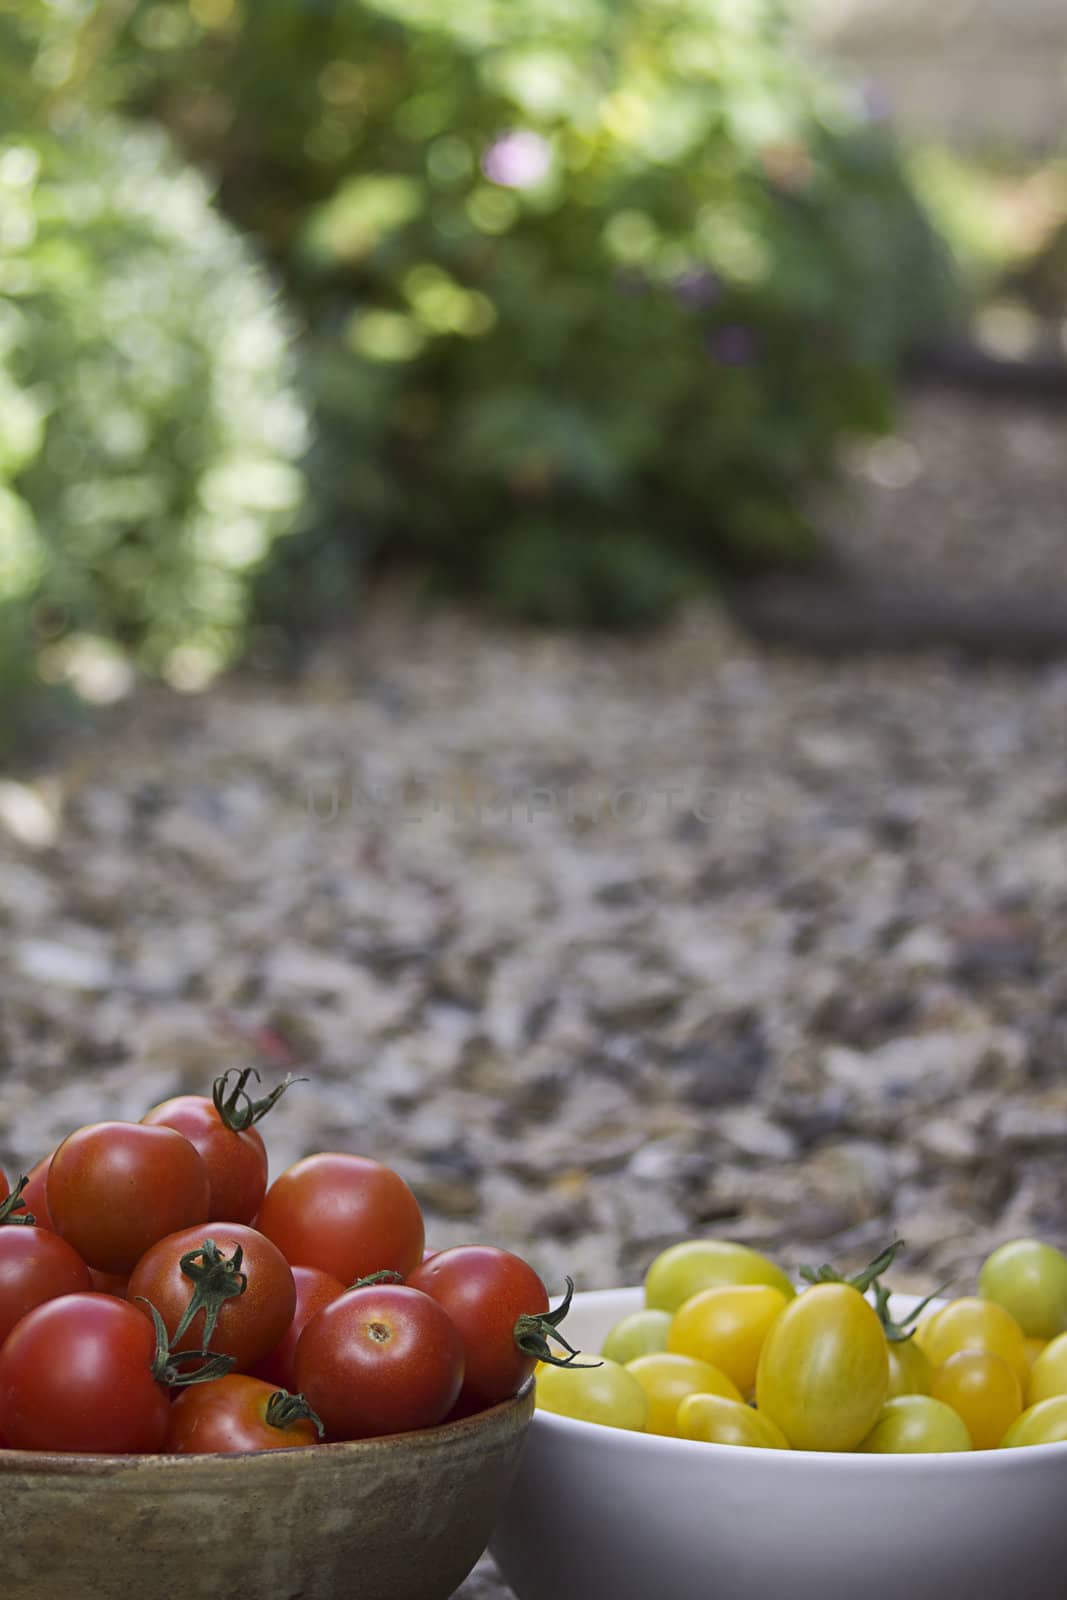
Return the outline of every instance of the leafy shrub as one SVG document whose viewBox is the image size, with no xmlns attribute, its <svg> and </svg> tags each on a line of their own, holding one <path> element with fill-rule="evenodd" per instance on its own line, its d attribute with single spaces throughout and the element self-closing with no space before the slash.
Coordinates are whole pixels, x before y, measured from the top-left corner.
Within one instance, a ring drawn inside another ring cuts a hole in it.
<svg viewBox="0 0 1067 1600">
<path fill-rule="evenodd" d="M 88 636 L 109 640 L 147 666 L 191 682 L 234 656 L 242 640 L 253 574 L 292 522 L 302 488 L 296 461 L 304 446 L 305 418 L 291 383 L 289 339 L 269 281 L 230 226 L 213 212 L 204 179 L 174 163 L 161 132 L 115 124 L 74 125 L 62 136 L 11 130 L 0 142 L 0 656 L 9 686 L 16 667 L 27 681 L 33 652 L 42 651 L 44 676 L 60 678 L 71 650 Z"/>
<path fill-rule="evenodd" d="M 308 319 L 320 439 L 320 537 L 284 550 L 286 605 L 298 579 L 330 587 L 367 557 L 413 557 L 446 585 L 482 589 L 511 612 L 633 621 L 721 567 L 796 558 L 813 547 L 803 510 L 806 488 L 829 469 L 840 433 L 886 423 L 892 364 L 901 348 L 947 301 L 940 254 L 906 185 L 890 140 L 855 92 L 841 89 L 798 61 L 775 0 L 333 0 L 160 0 L 140 10 L 106 61 L 128 101 L 165 119 L 188 150 L 220 176 L 224 205 L 276 255 Z"/>
</svg>

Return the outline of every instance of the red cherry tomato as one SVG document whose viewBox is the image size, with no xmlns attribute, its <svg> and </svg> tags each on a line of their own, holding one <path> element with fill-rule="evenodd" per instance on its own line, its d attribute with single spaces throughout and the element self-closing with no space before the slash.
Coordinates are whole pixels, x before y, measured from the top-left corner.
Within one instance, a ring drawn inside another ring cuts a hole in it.
<svg viewBox="0 0 1067 1600">
<path fill-rule="evenodd" d="M 128 1276 L 118 1275 L 100 1272 L 94 1269 L 89 1269 L 89 1275 L 93 1292 L 107 1294 L 120 1299 L 127 1299 Z"/>
<path fill-rule="evenodd" d="M 24 1316 L 0 1349 L 0 1432 L 14 1450 L 90 1453 L 140 1453 L 160 1450 L 166 1435 L 170 1406 L 166 1391 L 153 1377 L 156 1340 L 151 1322 L 133 1307 L 108 1296 L 77 1293 L 46 1302 Z"/>
<path fill-rule="evenodd" d="M 523 1351 L 516 1343 L 516 1327 L 522 1318 L 541 1319 L 549 1312 L 549 1299 L 541 1279 L 524 1260 L 504 1250 L 487 1246 L 463 1246 L 440 1251 L 415 1270 L 407 1280 L 409 1286 L 430 1295 L 444 1308 L 464 1339 L 465 1375 L 460 1406 L 478 1410 L 515 1395 L 533 1372 L 538 1357 L 530 1351 Z"/>
<path fill-rule="evenodd" d="M 27 1211 L 35 1217 L 37 1227 L 55 1231 L 48 1205 L 46 1188 L 48 1174 L 54 1152 L 39 1160 L 28 1173 L 28 1181 L 22 1196 Z"/>
<path fill-rule="evenodd" d="M 210 1239 L 225 1260 L 232 1261 L 239 1246 L 242 1253 L 240 1268 L 246 1279 L 245 1291 L 223 1301 L 209 1347 L 213 1353 L 233 1356 L 238 1370 L 248 1369 L 271 1352 L 283 1337 L 292 1320 L 297 1301 L 293 1273 L 278 1249 L 258 1232 L 242 1224 L 189 1228 L 159 1241 L 140 1260 L 129 1278 L 127 1297 L 135 1306 L 142 1297 L 158 1309 L 174 1348 L 183 1351 L 205 1347 L 205 1316 L 199 1311 L 176 1346 L 172 1341 L 194 1293 L 194 1280 L 182 1270 L 182 1259 L 197 1251 Z"/>
<path fill-rule="evenodd" d="M 446 1417 L 457 1400 L 463 1381 L 463 1344 L 459 1332 L 439 1304 L 422 1293 L 404 1286 L 376 1285 L 349 1291 L 320 1311 L 306 1325 L 297 1346 L 296 1365 L 299 1390 L 320 1417 L 330 1438 L 338 1440 L 373 1437 L 433 1426 Z"/>
<path fill-rule="evenodd" d="M 317 1444 L 319 1436 L 315 1421 L 302 1412 L 298 1397 L 285 1394 L 273 1385 L 250 1376 L 234 1374 L 184 1390 L 171 1405 L 166 1450 L 176 1453 L 233 1453 L 304 1447 Z"/>
<path fill-rule="evenodd" d="M 9 1185 L 2 1168 L 0 1168 L 0 1203 L 6 1198 L 10 1192 Z"/>
<path fill-rule="evenodd" d="M 92 1268 L 112 1274 L 129 1273 L 151 1245 L 177 1230 L 206 1221 L 210 1198 L 208 1174 L 201 1157 L 189 1141 L 172 1129 L 109 1121 L 84 1128 L 67 1137 L 53 1156 L 47 1179 L 48 1205 L 54 1228 Z"/>
<path fill-rule="evenodd" d="M 297 1388 L 295 1361 L 296 1346 L 305 1326 L 316 1313 L 346 1292 L 346 1286 L 338 1280 L 316 1268 L 298 1266 L 291 1268 L 296 1290 L 296 1307 L 290 1325 L 277 1346 L 254 1369 L 254 1376 L 278 1388 L 291 1391 Z"/>
<path fill-rule="evenodd" d="M 31 1226 L 0 1226 L 0 1346 L 4 1342 L 20 1319 L 37 1306 L 63 1295 L 87 1293 L 91 1290 L 89 1270 L 71 1247 L 54 1233 Z"/>
<path fill-rule="evenodd" d="M 268 1112 L 290 1085 L 290 1078 L 259 1102 L 253 1101 L 246 1087 L 249 1077 L 258 1076 L 254 1069 L 233 1069 L 216 1081 L 212 1098 L 188 1094 L 168 1100 L 147 1113 L 141 1122 L 153 1126 L 167 1126 L 182 1134 L 195 1146 L 207 1167 L 211 1188 L 209 1220 L 252 1224 L 265 1196 L 268 1178 L 268 1159 L 264 1143 L 254 1124 Z"/>
<path fill-rule="evenodd" d="M 382 1270 L 393 1270 L 405 1278 L 420 1262 L 424 1245 L 424 1224 L 415 1196 L 400 1175 L 375 1160 L 351 1155 L 327 1153 L 306 1157 L 282 1173 L 268 1189 L 256 1226 L 279 1247 L 291 1265 L 315 1266 L 347 1284 Z"/>
</svg>

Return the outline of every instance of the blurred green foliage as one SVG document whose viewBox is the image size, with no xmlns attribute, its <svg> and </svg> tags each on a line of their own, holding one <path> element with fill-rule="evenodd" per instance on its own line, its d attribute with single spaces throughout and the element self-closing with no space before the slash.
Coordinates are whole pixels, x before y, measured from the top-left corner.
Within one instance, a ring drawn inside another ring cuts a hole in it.
<svg viewBox="0 0 1067 1600">
<path fill-rule="evenodd" d="M 891 141 L 858 94 L 828 81 L 798 57 L 775 0 L 295 0 L 0 0 L 0 590 L 0 650 L 27 629 L 60 665 L 65 635 L 94 633 L 187 680 L 238 651 L 255 574 L 261 613 L 317 621 L 378 560 L 412 560 L 440 586 L 479 590 L 507 613 L 569 621 L 639 622 L 724 567 L 797 559 L 817 542 L 803 515 L 806 489 L 830 468 L 841 432 L 885 425 L 895 358 L 907 340 L 944 313 L 950 294 L 942 253 L 909 189 Z M 155 119 L 218 188 L 222 206 L 280 272 L 303 337 L 305 383 L 314 403 L 313 524 L 286 540 L 300 491 L 301 410 L 292 393 L 284 327 L 263 274 L 211 206 L 205 182 L 171 162 L 160 135 L 110 117 Z"/>
<path fill-rule="evenodd" d="M 99 122 L 45 135 L 25 127 L 0 140 L 0 657 L 28 679 L 35 655 L 43 677 L 59 682 L 88 639 L 109 640 L 146 666 L 191 682 L 234 657 L 243 641 L 253 572 L 292 522 L 303 484 L 296 464 L 305 443 L 306 419 L 291 383 L 288 333 L 264 270 L 255 264 L 235 231 L 212 210 L 205 181 L 173 160 L 162 131 Z"/>
<path fill-rule="evenodd" d="M 943 316 L 949 296 L 943 256 L 903 176 L 892 142 L 862 98 L 801 63 L 775 0 L 327 0 L 164 0 L 136 11 L 107 57 L 116 92 L 165 121 L 188 151 L 219 178 L 224 206 L 272 252 L 308 322 L 308 364 L 318 415 L 319 538 L 287 547 L 280 594 L 287 611 L 303 588 L 343 594 L 343 578 L 377 556 L 412 558 L 443 585 L 480 589 L 511 613 L 566 619 L 638 620 L 722 566 L 794 559 L 814 545 L 803 511 L 805 489 L 830 466 L 840 432 L 886 424 L 894 357 L 921 328 Z"/>
</svg>

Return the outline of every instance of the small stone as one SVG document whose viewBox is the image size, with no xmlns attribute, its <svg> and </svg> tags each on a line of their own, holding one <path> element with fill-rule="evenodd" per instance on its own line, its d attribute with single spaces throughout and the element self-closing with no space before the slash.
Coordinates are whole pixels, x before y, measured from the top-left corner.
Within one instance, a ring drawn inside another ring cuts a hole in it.
<svg viewBox="0 0 1067 1600">
<path fill-rule="evenodd" d="M 54 940 L 24 940 L 16 945 L 15 956 L 19 973 L 36 983 L 89 992 L 101 992 L 108 989 L 113 979 L 112 960 L 99 948 L 83 948 Z"/>
<path fill-rule="evenodd" d="M 916 1143 L 923 1152 L 935 1161 L 950 1166 L 970 1166 L 979 1159 L 982 1151 L 982 1142 L 975 1131 L 948 1117 L 930 1119 L 920 1124 L 916 1131 Z"/>
<path fill-rule="evenodd" d="M 953 927 L 955 968 L 959 976 L 968 981 L 976 981 L 1018 977 L 1031 977 L 1037 974 L 1041 960 L 1041 928 L 1035 919 L 1023 913 L 987 913 L 960 921 Z"/>
<path fill-rule="evenodd" d="M 772 1121 L 758 1110 L 745 1107 L 721 1111 L 715 1117 L 712 1124 L 714 1131 L 737 1151 L 746 1156 L 773 1161 L 788 1161 L 797 1154 L 796 1142 L 789 1130 Z"/>
<path fill-rule="evenodd" d="M 1035 1150 L 1047 1146 L 1062 1147 L 1067 1138 L 1067 1107 L 1025 1102 L 1002 1107 L 994 1116 L 993 1137 L 1002 1146 L 1011 1150 Z"/>
</svg>

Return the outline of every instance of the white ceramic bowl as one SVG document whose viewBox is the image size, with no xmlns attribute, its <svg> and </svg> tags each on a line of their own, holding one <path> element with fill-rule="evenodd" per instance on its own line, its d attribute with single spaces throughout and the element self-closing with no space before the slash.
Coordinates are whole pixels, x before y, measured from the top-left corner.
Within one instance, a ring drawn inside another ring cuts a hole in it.
<svg viewBox="0 0 1067 1600">
<path fill-rule="evenodd" d="M 1067 1600 L 1067 1443 L 1029 1449 L 952 1454 L 893 1456 L 772 1451 L 723 1446 L 623 1432 L 538 1411 L 530 1429 L 523 1466 L 490 1548 L 520 1600 Z M 569 1340 L 580 1348 L 595 1353 L 612 1324 L 644 1303 L 640 1289 L 577 1294 L 566 1327 Z M 902 1315 L 916 1302 L 898 1296 L 893 1309 Z"/>
</svg>

